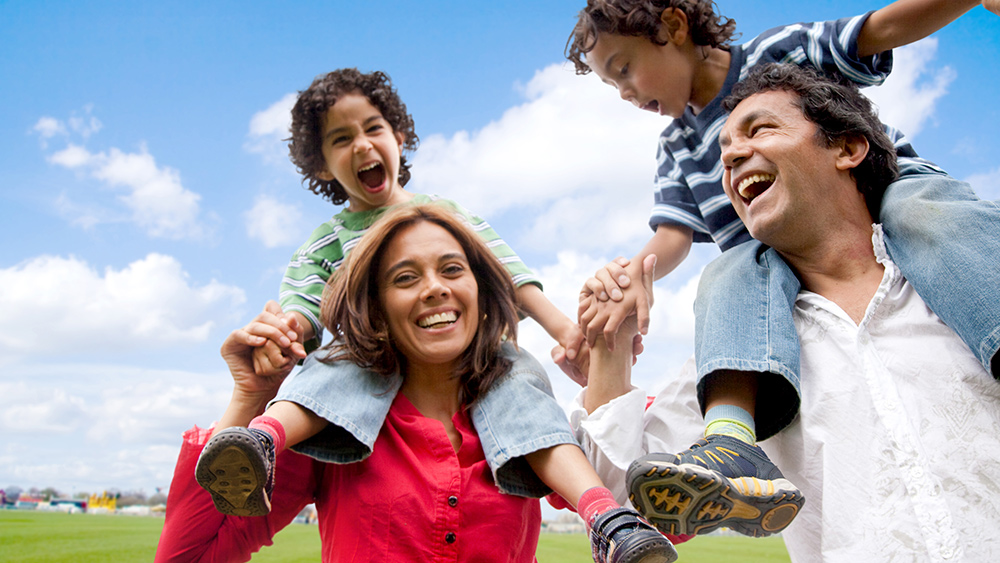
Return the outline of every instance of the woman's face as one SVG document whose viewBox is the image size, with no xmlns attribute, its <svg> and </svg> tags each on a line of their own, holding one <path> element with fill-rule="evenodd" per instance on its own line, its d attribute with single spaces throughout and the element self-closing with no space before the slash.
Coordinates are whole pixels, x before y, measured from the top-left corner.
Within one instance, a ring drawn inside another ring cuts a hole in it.
<svg viewBox="0 0 1000 563">
<path fill-rule="evenodd" d="M 384 248 L 378 275 L 380 300 L 387 320 L 390 335 L 398 349 L 407 359 L 410 369 L 443 368 L 449 373 L 473 340 L 479 325 L 478 285 L 463 248 L 449 232 L 437 224 L 422 221 L 400 229 Z"/>
</svg>

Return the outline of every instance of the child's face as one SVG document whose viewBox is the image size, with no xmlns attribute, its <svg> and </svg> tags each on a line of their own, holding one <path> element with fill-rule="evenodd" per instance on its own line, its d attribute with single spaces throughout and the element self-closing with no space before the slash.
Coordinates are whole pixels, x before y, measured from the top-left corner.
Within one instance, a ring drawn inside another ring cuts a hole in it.
<svg viewBox="0 0 1000 563">
<path fill-rule="evenodd" d="M 657 45 L 647 38 L 600 33 L 594 47 L 587 55 L 587 62 L 593 72 L 606 83 L 617 88 L 622 99 L 630 102 L 638 108 L 679 119 L 693 96 L 692 87 L 692 64 L 679 48 L 669 41 L 666 45 Z"/>
<path fill-rule="evenodd" d="M 316 176 L 325 181 L 337 180 L 347 192 L 350 211 L 365 211 L 402 202 L 404 194 L 398 180 L 400 165 L 401 146 L 405 140 L 402 135 L 395 132 L 379 111 L 366 97 L 359 93 L 343 95 L 327 112 L 322 121 L 322 150 L 326 168 Z"/>
</svg>

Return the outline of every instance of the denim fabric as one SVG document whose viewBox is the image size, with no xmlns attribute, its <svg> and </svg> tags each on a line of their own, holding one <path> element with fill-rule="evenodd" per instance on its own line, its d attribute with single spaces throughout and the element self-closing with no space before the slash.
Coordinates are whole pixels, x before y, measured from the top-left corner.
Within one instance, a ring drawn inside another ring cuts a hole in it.
<svg viewBox="0 0 1000 563">
<path fill-rule="evenodd" d="M 961 337 L 989 371 L 1000 344 L 1000 207 L 997 202 L 980 200 L 969 185 L 940 173 L 904 175 L 887 189 L 880 214 L 889 255 L 930 308 Z M 777 252 L 756 241 L 750 241 L 725 252 L 706 267 L 701 279 L 695 304 L 696 324 L 696 357 L 699 401 L 704 410 L 704 391 L 712 373 L 722 369 L 776 374 L 761 380 L 756 417 L 758 440 L 766 439 L 790 422 L 799 408 L 799 345 L 791 311 L 801 284 Z"/>
<path fill-rule="evenodd" d="M 1000 345 L 1000 205 L 995 201 L 981 200 L 968 184 L 940 174 L 918 174 L 903 177 L 891 185 L 883 200 L 881 217 L 887 249 L 891 258 L 922 299 L 969 347 L 988 371 Z"/>
<path fill-rule="evenodd" d="M 705 387 L 711 382 L 710 375 L 718 370 L 731 370 L 777 374 L 773 377 L 762 377 L 758 385 L 757 406 L 755 415 L 757 438 L 763 440 L 780 430 L 794 418 L 799 406 L 799 343 L 791 312 L 801 284 L 786 263 L 775 251 L 752 239 L 725 252 L 707 266 L 702 274 L 694 306 L 696 319 L 695 354 L 698 379 L 698 400 L 704 412 L 705 406 Z"/>
<path fill-rule="evenodd" d="M 565 413 L 555 400 L 545 371 L 532 356 L 508 343 L 503 346 L 502 353 L 513 361 L 512 369 L 493 385 L 491 389 L 470 406 L 470 416 L 478 434 L 489 466 L 501 491 L 522 496 L 539 497 L 552 492 L 540 480 L 524 459 L 523 455 L 561 444 L 577 444 Z M 302 367 L 287 378 L 273 401 L 291 401 L 308 409 L 330 422 L 324 430 L 290 449 L 325 462 L 348 463 L 364 460 L 370 454 L 389 409 L 402 384 L 402 376 L 385 377 L 358 367 L 349 362 L 322 363 L 312 353 Z"/>
<path fill-rule="evenodd" d="M 470 413 L 480 438 L 485 455 L 499 488 L 504 493 L 535 497 L 543 496 L 552 491 L 532 472 L 523 456 L 527 454 L 562 444 L 578 444 L 570 427 L 567 415 L 554 398 L 550 382 L 545 371 L 536 359 L 523 349 L 517 350 L 509 342 L 503 345 L 503 354 L 514 362 L 509 373 L 504 376 L 473 404 Z"/>
<path fill-rule="evenodd" d="M 302 366 L 286 378 L 272 402 L 289 401 L 303 406 L 331 423 L 315 435 L 290 448 L 295 451 L 325 462 L 348 463 L 359 461 L 369 456 L 394 399 L 401 386 L 403 378 L 397 374 L 386 377 L 344 361 L 328 364 L 318 361 L 327 351 L 321 350 L 308 356 Z"/>
</svg>

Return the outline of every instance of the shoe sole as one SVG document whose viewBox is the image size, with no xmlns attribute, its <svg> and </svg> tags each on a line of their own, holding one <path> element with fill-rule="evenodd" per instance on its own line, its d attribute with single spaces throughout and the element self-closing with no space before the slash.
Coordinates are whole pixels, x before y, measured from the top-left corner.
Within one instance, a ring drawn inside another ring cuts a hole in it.
<svg viewBox="0 0 1000 563">
<path fill-rule="evenodd" d="M 695 464 L 676 465 L 668 463 L 638 462 L 628 472 L 630 500 L 639 512 L 665 534 L 705 534 L 723 526 L 747 536 L 764 537 L 781 531 L 790 524 L 804 504 L 804 496 L 786 479 L 768 481 L 749 477 L 730 479 L 719 473 Z"/>
<path fill-rule="evenodd" d="M 262 460 L 263 456 L 259 451 L 259 445 L 250 436 L 233 433 L 219 435 L 208 443 L 199 458 L 195 473 L 197 482 L 211 494 L 216 509 L 223 514 L 238 516 L 263 516 L 270 512 L 271 504 L 265 489 L 267 478 L 267 468 Z"/>
<path fill-rule="evenodd" d="M 609 550 L 609 554 L 607 558 L 607 563 L 671 563 L 677 560 L 678 556 L 677 551 L 668 539 L 657 534 L 657 538 L 653 536 L 639 539 L 633 536 L 629 538 L 620 546 L 612 546 Z"/>
</svg>

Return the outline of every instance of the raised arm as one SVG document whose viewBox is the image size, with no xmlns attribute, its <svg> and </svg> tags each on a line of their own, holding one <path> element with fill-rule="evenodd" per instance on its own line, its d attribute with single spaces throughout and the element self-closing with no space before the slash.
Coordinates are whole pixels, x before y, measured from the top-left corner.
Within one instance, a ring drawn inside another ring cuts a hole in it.
<svg viewBox="0 0 1000 563">
<path fill-rule="evenodd" d="M 585 409 L 590 413 L 610 401 L 631 391 L 631 369 L 633 357 L 631 344 L 634 336 L 638 333 L 638 317 L 634 312 L 625 317 L 614 337 L 616 341 L 614 346 L 607 346 L 602 336 L 598 338 L 590 354 L 590 367 L 587 390 L 584 402 Z M 656 260 L 655 255 L 650 255 L 638 263 L 643 267 L 639 277 L 642 283 L 633 285 L 646 294 L 648 303 L 652 303 L 652 289 Z"/>
<path fill-rule="evenodd" d="M 915 42 L 928 36 L 947 25 L 979 4 L 980 0 L 899 0 L 876 11 L 867 19 L 858 36 L 858 57 L 870 56 Z"/>
<path fill-rule="evenodd" d="M 246 561 L 264 545 L 271 545 L 273 535 L 289 523 L 305 505 L 313 501 L 320 482 L 311 459 L 288 451 L 279 455 L 276 466 L 276 480 L 282 485 L 273 492 L 271 512 L 265 517 L 227 517 L 215 510 L 210 494 L 199 486 L 194 478 L 195 466 L 203 446 L 209 439 L 210 432 L 196 427 L 185 433 L 168 496 L 166 517 L 156 554 L 155 562 Z M 262 412 L 268 401 L 274 396 L 283 377 L 260 377 L 253 369 L 252 351 L 274 335 L 275 327 L 261 321 L 259 316 L 253 322 L 232 332 L 222 346 L 221 352 L 235 382 L 232 398 L 216 428 L 238 425 L 244 426 L 255 416 Z"/>
</svg>

